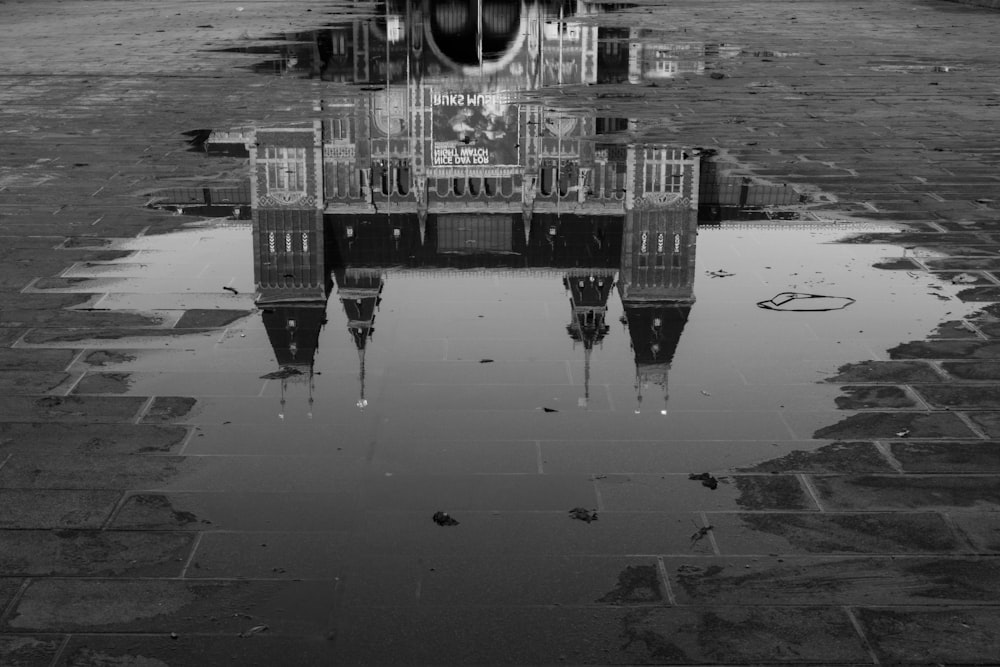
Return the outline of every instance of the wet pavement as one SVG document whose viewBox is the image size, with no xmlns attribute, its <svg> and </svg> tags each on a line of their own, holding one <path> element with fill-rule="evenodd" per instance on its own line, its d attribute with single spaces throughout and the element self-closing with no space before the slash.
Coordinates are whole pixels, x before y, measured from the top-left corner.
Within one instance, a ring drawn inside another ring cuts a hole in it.
<svg viewBox="0 0 1000 667">
<path fill-rule="evenodd" d="M 888 0 L 861 8 L 826 2 L 467 3 L 463 2 L 94 3 L 14 3 L 1 49 L 4 150 L 0 165 L 0 663 L 6 665 L 223 664 L 995 664 L 1000 656 L 1000 454 L 1000 309 L 1000 195 L 995 10 L 936 0 Z"/>
</svg>

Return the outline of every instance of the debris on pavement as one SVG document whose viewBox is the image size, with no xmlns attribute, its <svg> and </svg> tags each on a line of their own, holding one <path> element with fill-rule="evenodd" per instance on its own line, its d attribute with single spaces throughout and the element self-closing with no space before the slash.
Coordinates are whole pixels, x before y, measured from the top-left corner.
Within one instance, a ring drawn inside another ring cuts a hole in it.
<svg viewBox="0 0 1000 667">
<path fill-rule="evenodd" d="M 269 380 L 276 379 L 286 379 L 293 376 L 302 375 L 302 371 L 294 367 L 286 366 L 279 370 L 260 376 L 260 379 L 265 379 Z"/>
<path fill-rule="evenodd" d="M 701 481 L 702 485 L 712 490 L 718 489 L 718 480 L 707 472 L 706 473 L 694 474 L 695 473 L 689 474 L 689 480 Z"/>
<path fill-rule="evenodd" d="M 819 312 L 843 309 L 855 302 L 854 298 L 792 292 L 782 292 L 768 300 L 757 302 L 757 306 L 764 309 L 780 311 L 804 311 Z"/>
<path fill-rule="evenodd" d="M 490 363 L 494 363 L 494 360 L 489 358 L 484 358 L 479 361 L 479 363 L 484 364 Z"/>
<path fill-rule="evenodd" d="M 553 408 L 545 407 L 544 406 L 541 408 L 544 412 L 549 413 L 553 413 L 558 412 L 558 410 Z"/>
<path fill-rule="evenodd" d="M 894 434 L 898 437 L 901 438 L 905 438 L 909 436 L 911 432 L 909 429 L 904 429 Z"/>
<path fill-rule="evenodd" d="M 459 525 L 459 522 L 453 518 L 446 512 L 438 511 L 433 514 L 432 519 L 438 526 L 454 526 Z"/>
<path fill-rule="evenodd" d="M 598 519 L 598 516 L 596 510 L 591 510 L 581 507 L 575 507 L 569 511 L 571 518 L 589 523 Z"/>
<path fill-rule="evenodd" d="M 691 537 L 691 547 L 693 548 L 695 544 L 706 536 L 715 526 L 709 525 L 699 528 Z"/>
<path fill-rule="evenodd" d="M 223 289 L 232 293 L 236 295 L 240 294 L 238 290 L 232 287 L 228 286 L 223 286 Z"/>
<path fill-rule="evenodd" d="M 735 275 L 735 274 L 724 270 L 705 271 L 707 275 L 713 278 L 720 278 L 731 277 Z"/>
<path fill-rule="evenodd" d="M 257 625 L 238 635 L 242 638 L 247 638 L 266 631 L 270 628 L 266 625 Z"/>
<path fill-rule="evenodd" d="M 951 282 L 954 284 L 971 284 L 976 283 L 980 280 L 977 276 L 967 273 L 961 273 L 952 277 Z"/>
</svg>

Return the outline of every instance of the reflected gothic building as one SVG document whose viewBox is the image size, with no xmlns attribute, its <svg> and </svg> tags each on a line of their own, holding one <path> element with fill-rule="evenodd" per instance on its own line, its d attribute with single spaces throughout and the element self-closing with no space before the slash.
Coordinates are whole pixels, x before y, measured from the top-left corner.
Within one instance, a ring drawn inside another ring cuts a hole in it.
<svg viewBox="0 0 1000 667">
<path fill-rule="evenodd" d="M 596 4 L 483 2 L 481 18 L 468 14 L 473 2 L 408 2 L 404 11 L 330 30 L 324 38 L 325 60 L 317 55 L 310 68 L 326 79 L 368 84 L 351 96 L 333 96 L 316 103 L 316 119 L 304 126 L 250 129 L 234 138 L 250 149 L 256 294 L 279 366 L 301 366 L 310 379 L 327 300 L 334 286 L 359 355 L 359 407 L 365 407 L 365 360 L 383 293 L 390 298 L 393 268 L 426 266 L 515 270 L 544 267 L 561 276 L 570 298 L 569 337 L 583 348 L 587 368 L 582 406 L 589 401 L 590 355 L 611 330 L 605 321 L 610 294 L 616 285 L 624 306 L 636 365 L 638 395 L 655 383 L 666 397 L 667 372 L 693 299 L 700 156 L 694 148 L 628 143 L 629 120 L 560 112 L 525 97 L 545 86 L 640 78 L 669 71 L 654 65 L 674 51 L 614 34 L 602 42 L 597 27 L 552 18 L 596 11 Z"/>
</svg>

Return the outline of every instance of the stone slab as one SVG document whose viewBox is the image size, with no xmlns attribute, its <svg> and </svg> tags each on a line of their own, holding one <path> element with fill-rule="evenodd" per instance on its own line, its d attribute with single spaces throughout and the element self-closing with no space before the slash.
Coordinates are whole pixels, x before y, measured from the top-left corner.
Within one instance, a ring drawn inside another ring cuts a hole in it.
<svg viewBox="0 0 1000 667">
<path fill-rule="evenodd" d="M 485 608 L 472 606 L 454 606 L 445 608 L 360 608 L 337 629 L 337 644 L 344 661 L 351 664 L 471 664 L 494 665 L 613 664 L 744 664 L 814 662 L 826 664 L 871 663 L 844 610 L 837 608 L 757 607 L 640 608 L 548 607 Z"/>
<path fill-rule="evenodd" d="M 77 455 L 110 454 L 156 454 L 173 452 L 180 448 L 187 436 L 187 428 L 175 426 L 117 424 L 73 424 L 36 422 L 32 423 L 0 423 L 0 453 L 21 453 Z"/>
<path fill-rule="evenodd" d="M 985 433 L 988 438 L 1000 438 L 1000 412 L 969 412 L 965 413 L 974 424 Z"/>
<path fill-rule="evenodd" d="M 71 377 L 68 373 L 52 371 L 0 371 L 0 395 L 43 394 L 56 391 Z"/>
<path fill-rule="evenodd" d="M 973 438 L 977 435 L 958 417 L 951 413 L 903 412 L 872 412 L 857 413 L 835 423 L 816 430 L 812 437 L 819 439 L 849 440 L 854 439 L 891 439 L 903 433 L 912 438 Z"/>
<path fill-rule="evenodd" d="M 912 665 L 927 664 L 994 664 L 1000 652 L 1000 609 L 951 607 L 946 609 L 934 608 L 863 608 L 854 610 L 868 640 L 874 649 L 882 664 Z"/>
<path fill-rule="evenodd" d="M 924 385 L 914 390 L 930 405 L 937 408 L 988 409 L 995 409 L 1000 408 L 1000 385 L 978 383 L 974 384 L 932 385 Z"/>
<path fill-rule="evenodd" d="M 7 632 L 134 632 L 166 634 L 170 632 L 233 636 L 265 623 L 270 634 L 299 636 L 303 635 L 324 636 L 331 628 L 331 614 L 336 606 L 335 582 L 299 582 L 253 581 L 198 582 L 175 579 L 72 579 L 47 578 L 33 580 L 0 627 Z"/>
<path fill-rule="evenodd" d="M 90 455 L 78 456 L 58 454 L 47 455 L 28 453 L 15 453 L 0 470 L 0 489 L 111 489 L 156 488 L 163 485 L 183 471 L 195 467 L 199 461 L 173 456 Z"/>
<path fill-rule="evenodd" d="M 119 491 L 54 489 L 42 491 L 30 489 L 0 489 L 0 505 L 4 510 L 0 515 L 0 529 L 98 529 L 111 513 L 121 495 Z"/>
<path fill-rule="evenodd" d="M 265 632 L 248 638 L 234 637 L 207 637 L 195 634 L 153 636 L 131 635 L 73 635 L 57 663 L 57 667 L 91 667 L 95 665 L 140 665 L 181 667 L 187 665 L 239 665 L 243 667 L 272 667 L 276 665 L 333 665 L 340 664 L 335 643 L 321 636 L 288 637 L 282 636 L 274 637 Z"/>
<path fill-rule="evenodd" d="M 929 442 L 900 441 L 888 443 L 892 455 L 901 465 L 904 472 L 913 473 L 1000 473 L 1000 442 L 992 441 L 958 442 Z"/>
<path fill-rule="evenodd" d="M 783 456 L 762 461 L 754 465 L 739 469 L 748 472 L 793 473 L 852 473 L 875 472 L 892 472 L 893 468 L 872 442 L 835 442 L 819 446 L 813 450 L 795 450 Z"/>
<path fill-rule="evenodd" d="M 671 586 L 679 604 L 745 605 L 749 606 L 775 604 L 826 605 L 834 604 L 857 605 L 972 604 L 995 605 L 1000 589 L 1000 563 L 997 559 L 973 557 L 891 557 L 887 556 L 873 557 L 713 557 L 697 559 L 663 558 Z"/>
<path fill-rule="evenodd" d="M 913 399 L 902 387 L 891 385 L 848 385 L 840 388 L 844 395 L 834 398 L 837 408 L 844 410 L 881 409 L 897 409 L 918 407 Z"/>
<path fill-rule="evenodd" d="M 837 375 L 827 379 L 828 382 L 836 383 L 855 382 L 901 383 L 905 384 L 925 382 L 938 382 L 942 379 L 929 364 L 919 361 L 863 361 L 844 365 L 839 368 Z"/>
<path fill-rule="evenodd" d="M 770 512 L 730 514 L 718 513 L 709 514 L 708 519 L 713 526 L 712 534 L 721 554 L 843 554 L 948 553 L 964 550 L 965 542 L 959 539 L 941 515 L 921 512 L 863 513 L 791 513 Z"/>
<path fill-rule="evenodd" d="M 594 482 L 601 497 L 602 508 L 615 511 L 724 511 L 741 509 L 748 510 L 817 510 L 796 477 L 788 475 L 733 475 L 717 477 L 718 487 L 712 490 L 685 475 L 609 475 Z"/>
<path fill-rule="evenodd" d="M 25 635 L 0 635 L 0 663 L 7 667 L 49 667 L 56 656 L 57 652 L 63 641 L 62 636 L 51 636 L 37 637 Z"/>
<path fill-rule="evenodd" d="M 331 491 L 327 493 L 304 493 L 200 492 L 153 494 L 134 494 L 127 497 L 111 524 L 112 528 L 126 530 L 174 530 L 195 531 L 212 530 L 267 531 L 339 531 L 356 529 L 364 517 L 357 511 L 358 499 L 356 494 Z"/>
<path fill-rule="evenodd" d="M 900 344 L 888 350 L 891 360 L 913 359 L 995 359 L 1000 358 L 1000 342 L 975 341 L 967 340 L 954 341 L 948 340 L 937 340 L 933 341 L 913 341 Z"/>
<path fill-rule="evenodd" d="M 977 513 L 967 512 L 953 514 L 951 519 L 967 538 L 974 549 L 979 552 L 992 553 L 1000 552 L 1000 516 L 987 512 Z"/>
<path fill-rule="evenodd" d="M 142 397 L 60 396 L 0 396 L 0 421 L 11 422 L 30 422 L 115 423 L 130 422 L 147 400 Z"/>
<path fill-rule="evenodd" d="M 20 348 L 15 349 L 0 347 L 0 369 L 8 370 L 39 371 L 63 371 L 75 359 L 79 352 L 71 349 L 44 349 L 40 350 Z"/>
<path fill-rule="evenodd" d="M 880 476 L 868 475 L 864 476 L 814 476 L 812 480 L 824 506 L 829 509 L 854 510 L 908 510 L 912 509 L 954 511 L 1000 511 L 1000 476 L 991 475 L 973 476 L 941 475 L 926 476 L 912 475 Z"/>
<path fill-rule="evenodd" d="M 962 380 L 1000 380 L 1000 362 L 994 361 L 980 361 L 970 362 L 946 361 L 941 364 L 943 369 L 952 377 Z"/>
<path fill-rule="evenodd" d="M 0 534 L 0 576 L 110 576 L 161 577 L 180 576 L 195 536 L 181 533 L 151 533 L 75 530 L 42 531 L 32 530 L 2 530 Z"/>
</svg>

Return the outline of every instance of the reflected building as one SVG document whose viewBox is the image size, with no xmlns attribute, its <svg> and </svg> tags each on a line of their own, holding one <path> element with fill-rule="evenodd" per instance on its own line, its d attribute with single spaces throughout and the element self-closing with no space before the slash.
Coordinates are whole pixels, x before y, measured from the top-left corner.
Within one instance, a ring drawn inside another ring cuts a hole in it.
<svg viewBox="0 0 1000 667">
<path fill-rule="evenodd" d="M 391 298 L 391 274 L 402 266 L 494 271 L 546 270 L 564 283 L 570 299 L 569 337 L 583 349 L 586 369 L 581 406 L 589 403 L 590 357 L 610 331 L 606 319 L 609 298 L 616 284 L 627 314 L 640 387 L 650 384 L 666 385 L 670 361 L 691 306 L 701 158 L 697 149 L 629 142 L 629 119 L 566 113 L 526 99 L 526 94 L 554 84 L 580 84 L 654 76 L 656 70 L 635 63 L 659 62 L 669 50 L 653 50 L 648 58 L 622 42 L 624 35 L 568 19 L 601 10 L 590 3 L 482 2 L 482 16 L 469 13 L 478 3 L 429 1 L 389 4 L 386 16 L 326 30 L 307 57 L 310 72 L 325 79 L 362 84 L 355 95 L 330 96 L 315 103 L 316 119 L 300 126 L 243 130 L 250 156 L 257 302 L 263 309 L 279 367 L 313 361 L 324 308 L 334 285 L 359 357 L 359 407 L 365 407 L 365 358 L 370 349 L 381 298 Z"/>
</svg>

